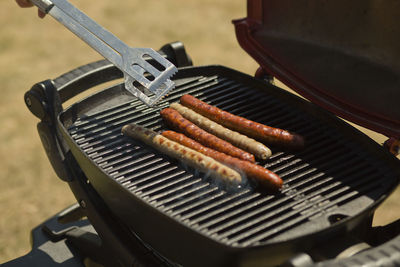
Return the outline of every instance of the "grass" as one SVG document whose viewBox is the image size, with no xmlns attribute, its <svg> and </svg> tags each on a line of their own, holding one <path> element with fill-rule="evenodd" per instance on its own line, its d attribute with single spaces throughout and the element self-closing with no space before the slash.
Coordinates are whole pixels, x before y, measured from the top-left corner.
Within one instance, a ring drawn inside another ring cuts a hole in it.
<svg viewBox="0 0 400 267">
<path fill-rule="evenodd" d="M 0 263 L 25 254 L 30 250 L 29 231 L 47 218 L 75 201 L 66 184 L 57 179 L 45 155 L 36 130 L 37 119 L 27 110 L 23 101 L 23 94 L 36 82 L 55 77 L 78 66 L 100 59 L 99 55 L 51 18 L 37 19 L 35 10 L 18 8 L 14 1 L 0 1 L 0 85 L 0 123 Z M 181 1 L 176 0 L 162 1 L 128 1 L 118 0 L 76 1 L 72 2 L 131 46 L 157 48 L 168 42 L 179 40 L 185 43 L 195 65 L 220 64 L 251 74 L 255 72 L 257 65 L 237 44 L 231 19 L 245 17 L 245 1 L 211 0 L 197 1 L 193 0 Z M 398 189 L 377 212 L 375 224 L 383 224 L 398 218 L 398 205 L 400 194 Z M 385 137 L 369 132 L 380 143 Z"/>
</svg>

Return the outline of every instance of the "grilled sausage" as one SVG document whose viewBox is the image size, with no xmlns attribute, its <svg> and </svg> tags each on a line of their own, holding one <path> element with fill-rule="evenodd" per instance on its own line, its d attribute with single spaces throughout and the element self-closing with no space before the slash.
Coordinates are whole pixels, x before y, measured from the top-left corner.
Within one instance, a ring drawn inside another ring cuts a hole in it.
<svg viewBox="0 0 400 267">
<path fill-rule="evenodd" d="M 218 161 L 234 168 L 244 172 L 248 177 L 257 181 L 260 185 L 269 189 L 275 191 L 281 188 L 283 183 L 282 179 L 276 174 L 258 165 L 232 157 L 223 153 L 214 150 L 209 148 L 205 147 L 199 143 L 192 139 L 182 134 L 172 131 L 165 131 L 161 134 L 171 140 L 197 151 Z"/>
<path fill-rule="evenodd" d="M 171 108 L 164 108 L 160 113 L 163 119 L 172 127 L 196 140 L 202 144 L 206 146 L 235 157 L 252 162 L 255 162 L 255 159 L 253 155 L 240 149 L 225 141 L 203 130 L 191 122 L 180 115 L 179 112 Z"/>
<path fill-rule="evenodd" d="M 253 139 L 224 127 L 221 125 L 180 104 L 178 103 L 173 103 L 169 106 L 176 110 L 185 118 L 189 120 L 201 128 L 218 137 L 225 140 L 238 147 L 256 156 L 256 157 L 264 160 L 271 156 L 271 150 L 261 143 Z"/>
<path fill-rule="evenodd" d="M 135 124 L 127 124 L 122 129 L 122 133 L 137 140 L 141 141 L 162 152 L 172 157 L 180 160 L 186 164 L 206 173 L 210 173 L 211 176 L 215 178 L 220 179 L 231 184 L 237 184 L 242 182 L 241 175 L 236 171 L 216 161 L 210 157 L 170 140 L 159 134 L 158 134 L 151 130 Z"/>
<path fill-rule="evenodd" d="M 185 106 L 218 123 L 226 127 L 234 130 L 260 141 L 282 146 L 289 148 L 296 149 L 304 147 L 304 140 L 302 136 L 288 132 L 288 131 L 267 126 L 232 114 L 210 105 L 190 95 L 183 95 L 180 99 L 180 103 Z"/>
</svg>

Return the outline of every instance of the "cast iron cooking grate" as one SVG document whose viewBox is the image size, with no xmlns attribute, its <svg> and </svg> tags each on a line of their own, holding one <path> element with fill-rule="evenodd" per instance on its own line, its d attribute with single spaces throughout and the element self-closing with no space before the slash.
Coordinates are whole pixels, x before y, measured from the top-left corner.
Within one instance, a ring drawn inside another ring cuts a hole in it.
<svg viewBox="0 0 400 267">
<path fill-rule="evenodd" d="M 247 84 L 241 79 L 222 74 L 215 75 L 203 75 L 175 80 L 177 87 L 160 103 L 163 108 L 172 102 L 177 101 L 182 94 L 191 94 L 206 102 L 233 113 L 275 127 L 286 129 L 303 135 L 308 143 L 305 149 L 294 153 L 272 148 L 274 153 L 270 159 L 259 163 L 280 175 L 285 182 L 280 194 L 272 195 L 250 185 L 244 185 L 236 190 L 227 190 L 219 184 L 192 169 L 186 167 L 146 146 L 120 135 L 122 125 L 132 122 L 157 130 L 166 129 L 157 110 L 148 108 L 136 100 L 116 104 L 104 110 L 94 111 L 76 120 L 68 130 L 75 141 L 88 157 L 102 170 L 142 200 L 183 224 L 220 242 L 233 246 L 253 246 L 288 239 L 326 227 L 340 219 L 360 213 L 362 209 L 371 204 L 385 191 L 381 182 L 385 177 L 390 175 L 386 169 L 367 157 L 360 147 L 347 138 L 333 125 L 326 124 L 300 109 L 288 105 L 272 94 L 260 91 L 252 84 Z"/>
</svg>

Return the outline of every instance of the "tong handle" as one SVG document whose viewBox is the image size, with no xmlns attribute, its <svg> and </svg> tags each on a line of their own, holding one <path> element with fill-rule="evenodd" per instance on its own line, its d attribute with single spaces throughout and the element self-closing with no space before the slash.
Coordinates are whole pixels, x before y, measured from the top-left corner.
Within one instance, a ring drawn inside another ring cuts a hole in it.
<svg viewBox="0 0 400 267">
<path fill-rule="evenodd" d="M 113 34 L 98 24 L 81 11 L 66 0 L 30 0 L 34 4 L 42 11 L 49 14 L 81 39 L 87 43 L 104 57 L 110 61 L 119 68 L 123 70 L 123 54 L 128 52 L 130 48 Z"/>
<path fill-rule="evenodd" d="M 101 26 L 81 11 L 66 0 L 51 0 L 55 5 L 65 13 L 78 22 L 99 39 L 106 43 L 110 46 L 117 52 L 122 55 L 128 51 L 131 48 L 128 46 L 112 33 Z"/>
<path fill-rule="evenodd" d="M 30 0 L 30 2 L 36 6 L 43 12 L 47 14 L 49 11 L 54 5 L 50 0 Z"/>
<path fill-rule="evenodd" d="M 110 32 L 98 24 L 66 0 L 32 0 L 33 3 L 43 11 L 50 15 L 79 37 L 112 63 L 124 73 L 126 89 L 148 106 L 152 106 L 170 91 L 174 88 L 174 83 L 169 79 L 178 70 L 175 66 L 152 49 L 148 48 L 132 48 L 128 46 Z M 157 66 L 150 64 L 144 57 L 150 57 L 156 61 Z M 137 81 L 142 87 L 136 85 Z"/>
</svg>

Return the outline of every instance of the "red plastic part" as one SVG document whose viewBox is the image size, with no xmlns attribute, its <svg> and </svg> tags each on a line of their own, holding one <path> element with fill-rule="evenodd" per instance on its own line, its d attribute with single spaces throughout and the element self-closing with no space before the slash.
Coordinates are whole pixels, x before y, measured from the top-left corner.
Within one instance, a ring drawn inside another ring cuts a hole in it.
<svg viewBox="0 0 400 267">
<path fill-rule="evenodd" d="M 384 143 L 384 147 L 388 149 L 389 152 L 396 156 L 398 156 L 400 151 L 400 140 L 395 138 L 390 138 Z"/>
<path fill-rule="evenodd" d="M 291 66 L 272 51 L 268 50 L 268 46 L 265 45 L 266 41 L 263 36 L 266 26 L 263 21 L 265 6 L 274 1 L 248 0 L 248 17 L 233 21 L 235 28 L 238 41 L 242 48 L 259 63 L 261 69 L 257 70 L 256 75 L 260 75 L 265 72 L 272 75 L 303 96 L 323 108 L 332 112 L 336 115 L 377 132 L 384 134 L 384 135 L 398 139 L 400 138 L 400 123 L 397 118 L 387 114 L 381 114 L 380 112 L 372 111 L 364 106 L 359 105 L 354 101 L 349 101 L 334 94 L 335 92 L 324 90 L 326 88 L 318 88 L 314 80 L 308 80 L 300 74 L 293 71 L 293 66 Z"/>
</svg>

